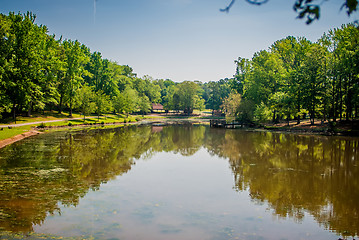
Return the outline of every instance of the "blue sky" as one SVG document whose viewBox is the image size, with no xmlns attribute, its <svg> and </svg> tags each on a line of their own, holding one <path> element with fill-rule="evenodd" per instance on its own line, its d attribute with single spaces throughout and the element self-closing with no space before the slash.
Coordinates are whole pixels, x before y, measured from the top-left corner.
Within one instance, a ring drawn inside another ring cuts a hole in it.
<svg viewBox="0 0 359 240">
<path fill-rule="evenodd" d="M 291 9 L 295 0 L 272 0 L 261 6 L 250 5 L 244 0 L 237 0 L 228 14 L 218 11 L 229 4 L 230 0 L 96 0 L 25 0 L 0 0 L 0 12 L 6 14 L 10 11 L 23 13 L 30 11 L 37 15 L 36 23 L 48 26 L 50 34 L 56 34 L 56 36 L 79 41 L 90 47 L 91 51 L 98 51 L 102 53 L 103 57 L 132 67 L 139 76 L 149 75 L 155 78 L 171 79 L 175 81 L 193 80 L 208 81 L 215 81 L 227 77 L 232 77 L 235 72 L 234 60 L 240 57 L 251 58 L 256 51 L 267 49 L 275 41 L 290 35 L 305 37 L 312 41 L 316 41 L 328 30 L 359 19 L 357 14 L 349 18 L 344 11 L 339 11 L 343 0 L 336 0 L 324 1 L 320 20 L 306 26 L 305 21 L 296 19 L 296 13 Z"/>
</svg>

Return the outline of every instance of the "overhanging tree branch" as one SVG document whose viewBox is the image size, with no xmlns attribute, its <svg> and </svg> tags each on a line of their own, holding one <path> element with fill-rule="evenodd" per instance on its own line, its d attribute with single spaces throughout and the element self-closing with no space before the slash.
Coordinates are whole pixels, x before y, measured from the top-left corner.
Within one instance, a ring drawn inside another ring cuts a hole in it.
<svg viewBox="0 0 359 240">
<path fill-rule="evenodd" d="M 320 16 L 320 7 L 322 3 L 327 1 L 329 0 L 295 0 L 295 2 L 293 6 L 294 11 L 298 13 L 298 14 L 297 18 L 301 19 L 306 18 L 306 23 L 309 24 L 313 22 L 315 20 L 319 20 Z M 340 10 L 345 9 L 346 9 L 346 11 L 349 16 L 358 9 L 358 0 L 343 0 L 344 2 Z M 247 2 L 254 5 L 261 5 L 268 2 L 270 0 L 244 0 Z M 235 2 L 235 0 L 232 0 L 226 8 L 220 9 L 220 11 L 228 13 L 231 8 Z"/>
<path fill-rule="evenodd" d="M 270 0 L 244 0 L 247 2 L 254 5 L 261 5 L 269 1 Z M 235 2 L 235 0 L 231 0 L 230 4 L 225 8 L 224 9 L 220 9 L 220 11 L 225 12 L 227 12 L 228 13 L 231 7 L 232 7 Z"/>
<path fill-rule="evenodd" d="M 235 0 L 231 0 L 230 4 L 225 8 L 224 9 L 220 9 L 220 11 L 225 12 L 227 12 L 228 13 L 233 4 L 234 4 Z"/>
</svg>

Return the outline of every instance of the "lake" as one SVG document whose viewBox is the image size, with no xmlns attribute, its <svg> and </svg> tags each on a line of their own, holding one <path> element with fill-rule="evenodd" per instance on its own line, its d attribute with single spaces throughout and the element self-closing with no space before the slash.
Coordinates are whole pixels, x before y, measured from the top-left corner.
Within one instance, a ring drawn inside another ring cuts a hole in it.
<svg viewBox="0 0 359 240">
<path fill-rule="evenodd" d="M 0 239 L 179 239 L 207 239 L 211 240 L 232 239 L 317 239 L 333 239 L 359 237 L 359 138 L 332 137 L 250 131 L 235 129 L 216 129 L 203 125 L 188 124 L 166 125 L 156 125 L 132 126 L 109 129 L 89 129 L 53 132 L 26 139 L 6 147 L 0 150 Z"/>
</svg>

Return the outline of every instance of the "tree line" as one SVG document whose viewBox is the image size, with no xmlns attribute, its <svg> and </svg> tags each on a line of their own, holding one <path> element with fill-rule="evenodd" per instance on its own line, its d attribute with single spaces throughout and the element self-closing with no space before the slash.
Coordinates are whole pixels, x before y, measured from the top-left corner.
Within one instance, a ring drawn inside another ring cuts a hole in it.
<svg viewBox="0 0 359 240">
<path fill-rule="evenodd" d="M 151 110 L 151 103 L 162 103 L 167 110 L 182 110 L 190 114 L 194 108 L 204 109 L 204 101 L 200 95 L 201 90 L 198 84 L 191 82 L 176 83 L 168 79 L 152 79 L 149 75 L 139 78 L 128 65 L 120 65 L 113 61 L 103 58 L 100 52 L 91 52 L 88 47 L 76 40 L 64 39 L 56 39 L 54 34 L 49 36 L 47 26 L 35 24 L 36 16 L 29 12 L 25 14 L 11 12 L 7 15 L 0 14 L 0 108 L 1 119 L 12 116 L 16 121 L 16 116 L 20 114 L 31 115 L 32 111 L 57 110 L 61 112 L 66 109 L 71 116 L 74 110 L 86 115 L 93 113 L 101 114 L 107 112 L 129 114 L 135 112 L 144 114 Z"/>
<path fill-rule="evenodd" d="M 68 111 L 71 117 L 73 111 L 81 112 L 84 116 L 94 113 L 98 115 L 111 112 L 125 114 L 137 113 L 144 114 L 150 111 L 153 103 L 161 103 L 166 111 L 172 110 L 190 114 L 196 109 L 210 109 L 214 112 L 225 112 L 228 120 L 238 120 L 244 122 L 259 122 L 297 119 L 297 121 L 309 117 L 313 122 L 315 118 L 337 120 L 358 118 L 359 88 L 359 51 L 358 47 L 359 37 L 358 25 L 348 24 L 327 32 L 316 42 L 312 42 L 303 37 L 289 37 L 274 42 L 269 48 L 255 53 L 251 60 L 239 57 L 235 62 L 237 71 L 233 77 L 209 82 L 191 81 L 175 82 L 169 79 L 154 79 L 149 76 L 138 77 L 131 67 L 103 58 L 100 52 L 91 52 L 88 47 L 76 40 L 62 39 L 48 34 L 47 26 L 35 24 L 36 16 L 29 12 L 25 14 L 18 13 L 0 14 L 0 110 L 1 118 L 7 118 L 11 116 L 16 120 L 16 115 L 49 110 Z"/>
<path fill-rule="evenodd" d="M 358 118 L 359 100 L 359 32 L 358 26 L 353 24 L 347 24 L 326 33 L 316 42 L 312 42 L 302 37 L 289 37 L 274 42 L 268 50 L 263 50 L 255 53 L 252 59 L 238 58 L 236 72 L 234 79 L 235 85 L 234 90 L 224 104 L 229 114 L 244 121 L 266 121 L 271 120 L 275 122 L 281 119 L 289 120 L 295 118 L 299 123 L 302 118 L 310 117 L 312 124 L 315 118 L 325 120 L 347 120 Z"/>
</svg>

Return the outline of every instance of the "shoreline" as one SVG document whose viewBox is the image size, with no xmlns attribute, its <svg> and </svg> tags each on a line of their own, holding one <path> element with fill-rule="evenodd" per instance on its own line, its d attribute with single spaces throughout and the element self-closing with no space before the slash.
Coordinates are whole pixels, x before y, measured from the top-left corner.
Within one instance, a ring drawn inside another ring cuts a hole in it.
<svg viewBox="0 0 359 240">
<path fill-rule="evenodd" d="M 32 129 L 29 131 L 25 132 L 21 134 L 16 135 L 10 138 L 4 139 L 0 141 L 0 149 L 6 146 L 11 144 L 29 137 L 34 136 L 39 134 L 43 134 L 44 133 L 39 131 Z"/>
<path fill-rule="evenodd" d="M 330 132 L 326 129 L 322 127 L 318 129 L 306 128 L 307 127 L 284 128 L 281 126 L 260 126 L 254 127 L 234 128 L 237 129 L 252 131 L 260 131 L 273 132 L 295 134 L 315 135 L 332 136 L 359 137 L 359 131 L 344 131 Z M 66 128 L 70 129 L 76 127 L 84 128 L 89 127 L 94 127 L 123 125 L 142 124 L 154 124 L 152 123 L 161 124 L 172 124 L 175 122 L 180 122 L 184 121 L 189 122 L 195 122 L 203 124 L 207 124 L 210 119 L 182 119 L 180 118 L 176 119 L 174 118 L 170 119 L 156 118 L 151 119 L 145 119 L 137 122 L 117 123 L 93 124 L 83 124 L 71 126 L 66 125 L 60 126 L 53 126 L 49 127 L 41 128 L 41 130 L 52 130 L 62 128 L 62 129 Z M 32 136 L 35 136 L 46 132 L 35 130 L 37 129 L 33 128 L 28 131 L 14 136 L 6 139 L 0 140 L 0 149 L 11 144 Z"/>
</svg>

